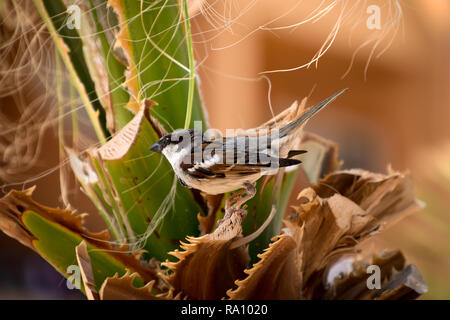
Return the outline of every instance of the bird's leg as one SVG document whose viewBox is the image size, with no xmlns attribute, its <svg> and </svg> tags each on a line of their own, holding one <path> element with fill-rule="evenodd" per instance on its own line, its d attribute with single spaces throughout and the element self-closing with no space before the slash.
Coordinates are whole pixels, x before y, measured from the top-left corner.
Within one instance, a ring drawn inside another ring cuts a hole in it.
<svg viewBox="0 0 450 320">
<path fill-rule="evenodd" d="M 243 189 L 245 195 L 240 197 L 236 202 L 234 205 L 234 207 L 238 209 L 246 202 L 254 197 L 256 193 L 256 189 L 255 185 L 248 182 L 244 183 L 245 189 Z"/>
<path fill-rule="evenodd" d="M 226 200 L 225 205 L 225 211 L 227 212 L 231 210 L 231 208 L 236 207 L 232 204 L 236 203 L 237 204 L 239 199 L 243 196 L 242 195 L 246 193 L 246 191 L 245 189 L 241 189 L 233 194 Z"/>
<path fill-rule="evenodd" d="M 241 190 L 235 193 L 228 198 L 225 205 L 225 210 L 227 211 L 232 209 L 230 208 L 240 208 L 244 203 L 252 198 L 253 198 L 256 193 L 256 188 L 253 183 L 252 185 L 249 181 L 244 184 L 245 189 L 241 189 Z"/>
<path fill-rule="evenodd" d="M 241 208 L 244 204 L 246 202 L 255 196 L 256 192 L 256 188 L 255 185 L 247 181 L 244 185 L 245 189 L 242 189 L 232 195 L 226 200 L 225 207 L 225 214 L 223 218 L 217 222 L 219 224 L 224 220 L 229 218 L 233 213 L 238 213 L 245 216 L 246 212 L 245 207 Z"/>
</svg>

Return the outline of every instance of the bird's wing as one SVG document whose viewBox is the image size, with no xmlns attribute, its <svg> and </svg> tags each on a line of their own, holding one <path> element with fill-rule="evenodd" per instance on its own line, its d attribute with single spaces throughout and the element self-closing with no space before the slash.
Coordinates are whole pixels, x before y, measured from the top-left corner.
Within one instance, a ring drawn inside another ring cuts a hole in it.
<svg viewBox="0 0 450 320">
<path fill-rule="evenodd" d="M 236 141 L 231 140 L 239 137 L 231 137 L 221 141 L 212 140 L 210 141 L 203 141 L 201 148 L 193 148 L 188 156 L 182 159 L 180 166 L 186 173 L 197 178 L 210 179 L 215 178 L 240 177 L 260 173 L 263 169 L 283 167 L 301 163 L 301 161 L 294 159 L 280 158 L 276 158 L 267 154 L 267 147 L 260 150 L 256 147 L 250 146 L 244 147 Z M 252 139 L 254 137 L 245 137 Z"/>
</svg>

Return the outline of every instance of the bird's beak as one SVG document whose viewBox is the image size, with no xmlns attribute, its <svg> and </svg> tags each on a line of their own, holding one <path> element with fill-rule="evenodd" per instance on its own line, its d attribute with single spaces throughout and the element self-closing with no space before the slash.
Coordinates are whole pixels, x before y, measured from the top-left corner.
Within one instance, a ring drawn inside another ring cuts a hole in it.
<svg viewBox="0 0 450 320">
<path fill-rule="evenodd" d="M 162 151 L 162 147 L 161 146 L 158 142 L 154 144 L 148 149 L 154 152 L 160 152 Z"/>
</svg>

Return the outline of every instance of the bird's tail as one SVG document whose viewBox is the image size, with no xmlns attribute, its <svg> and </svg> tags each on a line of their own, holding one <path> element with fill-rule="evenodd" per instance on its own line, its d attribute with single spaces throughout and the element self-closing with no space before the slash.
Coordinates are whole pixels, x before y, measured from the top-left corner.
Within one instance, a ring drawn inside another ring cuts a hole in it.
<svg viewBox="0 0 450 320">
<path fill-rule="evenodd" d="M 328 104 L 334 100 L 340 95 L 345 92 L 348 88 L 345 88 L 326 99 L 315 106 L 306 111 L 306 112 L 296 120 L 288 124 L 282 128 L 280 129 L 279 136 L 281 138 L 285 136 L 291 132 L 293 130 L 299 126 L 300 126 L 322 109 Z"/>
</svg>

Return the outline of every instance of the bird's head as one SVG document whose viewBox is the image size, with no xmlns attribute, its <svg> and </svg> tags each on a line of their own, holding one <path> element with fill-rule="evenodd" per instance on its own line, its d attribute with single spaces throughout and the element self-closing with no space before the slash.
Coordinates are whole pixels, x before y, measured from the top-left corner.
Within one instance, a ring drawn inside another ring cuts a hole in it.
<svg viewBox="0 0 450 320">
<path fill-rule="evenodd" d="M 196 131 L 192 129 L 180 129 L 182 130 L 177 130 L 173 132 L 162 137 L 159 141 L 152 145 L 149 149 L 152 151 L 162 153 L 166 148 L 175 149 L 181 149 L 189 146 L 193 141 L 194 136 Z M 201 134 L 200 137 L 201 140 Z"/>
</svg>

